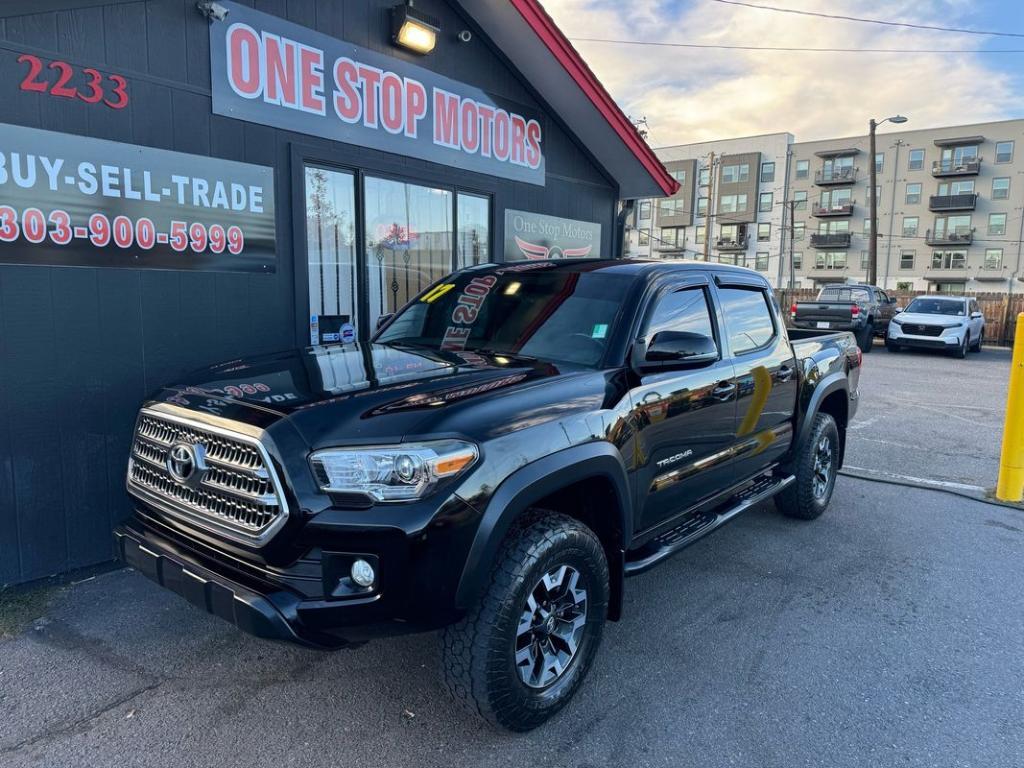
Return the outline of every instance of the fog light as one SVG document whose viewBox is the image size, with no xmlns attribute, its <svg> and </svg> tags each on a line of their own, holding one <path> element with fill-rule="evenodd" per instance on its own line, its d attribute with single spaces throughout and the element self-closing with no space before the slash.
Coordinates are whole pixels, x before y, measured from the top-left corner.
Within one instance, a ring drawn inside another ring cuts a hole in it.
<svg viewBox="0 0 1024 768">
<path fill-rule="evenodd" d="M 375 572 L 372 566 L 366 560 L 358 559 L 352 564 L 351 571 L 351 579 L 358 585 L 362 587 L 369 587 L 374 583 L 375 577 Z"/>
</svg>

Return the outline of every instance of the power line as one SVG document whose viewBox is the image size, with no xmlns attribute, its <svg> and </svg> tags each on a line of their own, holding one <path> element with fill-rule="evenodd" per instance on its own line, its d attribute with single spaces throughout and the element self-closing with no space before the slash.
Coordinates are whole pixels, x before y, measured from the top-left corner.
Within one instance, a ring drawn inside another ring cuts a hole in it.
<svg viewBox="0 0 1024 768">
<path fill-rule="evenodd" d="M 800 47 L 731 45 L 686 43 L 675 43 L 601 38 L 569 37 L 570 41 L 578 42 L 678 48 L 783 52 L 820 53 L 917 54 L 1024 54 L 1024 49 L 914 49 L 868 48 Z"/>
<path fill-rule="evenodd" d="M 1024 33 L 979 30 L 902 22 L 849 16 L 762 5 L 736 0 L 714 0 L 715 2 L 761 10 L 855 22 L 933 31 L 939 31 L 973 35 L 1024 38 Z"/>
</svg>

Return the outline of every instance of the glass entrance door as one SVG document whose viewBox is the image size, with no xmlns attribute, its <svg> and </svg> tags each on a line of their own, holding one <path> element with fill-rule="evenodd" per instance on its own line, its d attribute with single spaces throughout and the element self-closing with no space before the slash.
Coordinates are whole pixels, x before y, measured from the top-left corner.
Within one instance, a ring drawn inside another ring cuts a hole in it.
<svg viewBox="0 0 1024 768">
<path fill-rule="evenodd" d="M 348 340 L 341 335 L 347 334 L 356 323 L 359 292 L 357 276 L 356 237 L 355 175 L 348 172 L 306 165 L 305 177 L 306 219 L 310 329 L 310 344 Z"/>
</svg>

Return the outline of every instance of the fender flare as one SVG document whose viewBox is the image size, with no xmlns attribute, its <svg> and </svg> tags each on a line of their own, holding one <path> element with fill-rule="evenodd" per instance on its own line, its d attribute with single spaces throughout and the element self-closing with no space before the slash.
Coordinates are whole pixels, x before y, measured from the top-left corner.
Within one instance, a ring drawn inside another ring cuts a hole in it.
<svg viewBox="0 0 1024 768">
<path fill-rule="evenodd" d="M 615 492 L 622 540 L 615 542 L 604 542 L 609 557 L 612 603 L 609 607 L 610 618 L 618 618 L 614 607 L 621 599 L 622 564 L 626 542 L 632 533 L 633 511 L 627 473 L 617 448 L 608 442 L 596 441 L 559 451 L 521 467 L 502 482 L 490 499 L 476 532 L 461 575 L 456 595 L 456 607 L 464 611 L 481 596 L 502 542 L 516 519 L 534 504 L 552 493 L 582 480 L 597 477 L 605 478 L 611 482 Z"/>
<path fill-rule="evenodd" d="M 849 383 L 846 372 L 834 371 L 823 378 L 814 388 L 805 409 L 803 417 L 794 445 L 794 455 L 797 446 L 801 445 L 808 438 L 813 425 L 813 421 L 819 410 L 824 399 L 835 392 L 842 391 L 849 398 Z M 845 453 L 844 447 L 841 451 L 840 464 Z"/>
</svg>

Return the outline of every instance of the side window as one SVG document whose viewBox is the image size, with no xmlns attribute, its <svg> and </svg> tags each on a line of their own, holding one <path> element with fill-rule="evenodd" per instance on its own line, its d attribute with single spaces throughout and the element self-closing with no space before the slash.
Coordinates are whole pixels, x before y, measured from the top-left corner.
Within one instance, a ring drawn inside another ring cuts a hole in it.
<svg viewBox="0 0 1024 768">
<path fill-rule="evenodd" d="M 723 315 L 728 332 L 730 348 L 733 354 L 739 354 L 762 347 L 772 340 L 776 332 L 774 322 L 765 293 L 758 289 L 736 288 L 724 288 L 719 290 Z"/>
<path fill-rule="evenodd" d="M 656 333 L 665 331 L 697 333 L 714 338 L 713 326 L 706 293 L 703 288 L 687 288 L 660 295 L 647 324 L 644 336 L 649 342 Z"/>
</svg>

